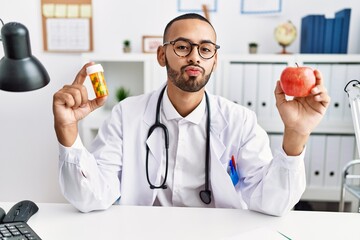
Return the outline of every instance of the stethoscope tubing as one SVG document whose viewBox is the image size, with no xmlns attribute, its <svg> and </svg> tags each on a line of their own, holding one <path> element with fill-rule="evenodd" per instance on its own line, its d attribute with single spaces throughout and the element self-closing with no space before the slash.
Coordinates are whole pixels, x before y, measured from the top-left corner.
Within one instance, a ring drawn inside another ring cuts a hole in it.
<svg viewBox="0 0 360 240">
<path fill-rule="evenodd" d="M 156 128 L 160 128 L 163 130 L 165 142 L 165 155 L 166 153 L 165 173 L 163 182 L 158 186 L 152 184 L 149 177 L 148 164 L 149 147 L 146 145 L 147 152 L 146 153 L 146 172 L 147 180 L 149 184 L 151 189 L 162 188 L 162 189 L 166 189 L 167 187 L 166 183 L 168 171 L 168 155 L 169 141 L 169 137 L 168 130 L 166 126 L 160 122 L 160 107 L 162 98 L 166 88 L 166 85 L 162 90 L 160 94 L 157 102 L 156 115 L 155 123 L 151 126 L 148 132 L 148 136 L 146 137 L 149 137 Z"/>
<path fill-rule="evenodd" d="M 160 107 L 161 103 L 166 87 L 166 85 L 161 91 L 157 102 L 155 123 L 151 126 L 148 132 L 148 138 L 156 128 L 160 128 L 163 130 L 165 141 L 164 139 L 166 159 L 165 164 L 165 173 L 164 178 L 161 184 L 157 186 L 152 184 L 149 177 L 148 163 L 149 149 L 148 145 L 146 145 L 146 174 L 147 180 L 151 189 L 166 189 L 167 187 L 166 183 L 167 179 L 168 171 L 168 166 L 169 162 L 168 157 L 169 139 L 169 135 L 168 130 L 166 126 L 160 122 Z M 205 90 L 206 103 L 208 114 L 207 112 L 206 130 L 207 134 L 206 141 L 206 145 L 205 168 L 205 190 L 200 191 L 199 195 L 201 199 L 205 204 L 209 204 L 211 201 L 211 193 L 209 183 L 210 161 L 210 126 L 211 122 L 210 111 L 210 105 L 208 96 Z"/>
</svg>

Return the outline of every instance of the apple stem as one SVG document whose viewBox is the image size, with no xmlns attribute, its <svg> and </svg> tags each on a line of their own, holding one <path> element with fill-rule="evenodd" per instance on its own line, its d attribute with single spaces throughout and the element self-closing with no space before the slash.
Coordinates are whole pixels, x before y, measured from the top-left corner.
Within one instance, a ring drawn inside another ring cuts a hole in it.
<svg viewBox="0 0 360 240">
<path fill-rule="evenodd" d="M 298 63 L 295 63 L 297 67 L 299 67 Z"/>
</svg>

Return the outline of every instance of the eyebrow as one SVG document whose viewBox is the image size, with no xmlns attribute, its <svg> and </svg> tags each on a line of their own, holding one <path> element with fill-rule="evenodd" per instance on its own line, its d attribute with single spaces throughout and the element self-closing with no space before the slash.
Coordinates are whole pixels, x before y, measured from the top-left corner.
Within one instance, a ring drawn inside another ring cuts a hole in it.
<svg viewBox="0 0 360 240">
<path fill-rule="evenodd" d="M 180 38 L 177 38 L 174 40 L 171 41 L 173 42 L 181 40 L 187 41 L 193 43 L 195 43 L 190 40 L 190 39 L 182 37 L 178 37 Z M 203 40 L 198 43 L 199 44 L 206 43 L 210 43 L 216 45 L 215 43 L 210 40 Z"/>
</svg>

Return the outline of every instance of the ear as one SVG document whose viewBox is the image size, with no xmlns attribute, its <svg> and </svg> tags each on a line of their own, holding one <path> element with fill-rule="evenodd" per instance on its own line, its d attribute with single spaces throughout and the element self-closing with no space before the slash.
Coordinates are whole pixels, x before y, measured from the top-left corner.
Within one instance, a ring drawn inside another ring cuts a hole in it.
<svg viewBox="0 0 360 240">
<path fill-rule="evenodd" d="M 217 67 L 217 60 L 218 62 L 217 56 L 217 52 L 214 57 L 212 58 L 214 58 L 214 62 L 212 70 L 212 72 L 216 72 L 215 71 Z"/>
<path fill-rule="evenodd" d="M 160 66 L 164 67 L 166 65 L 165 56 L 165 48 L 163 46 L 159 46 L 157 50 L 157 59 Z"/>
</svg>

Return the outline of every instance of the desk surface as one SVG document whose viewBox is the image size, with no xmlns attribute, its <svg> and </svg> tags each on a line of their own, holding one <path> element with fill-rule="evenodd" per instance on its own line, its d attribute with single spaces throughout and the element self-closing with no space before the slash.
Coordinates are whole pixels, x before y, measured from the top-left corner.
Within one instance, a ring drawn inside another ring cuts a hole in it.
<svg viewBox="0 0 360 240">
<path fill-rule="evenodd" d="M 99 211 L 88 213 L 81 213 L 69 204 L 38 203 L 39 211 L 31 217 L 28 223 L 38 234 L 43 240 L 72 239 L 162 239 L 203 239 L 210 240 L 214 239 L 221 240 L 231 239 L 235 236 L 244 233 L 263 231 L 265 228 L 277 234 L 277 231 L 284 233 L 292 239 L 355 239 L 359 236 L 360 214 L 356 213 L 316 212 L 293 211 L 282 217 L 274 217 L 246 210 L 226 209 L 180 208 L 128 206 L 121 206 L 115 205 L 105 211 Z M 0 203 L 1 207 L 7 212 L 15 203 Z M 287 239 L 280 236 L 278 239 Z"/>
</svg>

